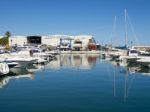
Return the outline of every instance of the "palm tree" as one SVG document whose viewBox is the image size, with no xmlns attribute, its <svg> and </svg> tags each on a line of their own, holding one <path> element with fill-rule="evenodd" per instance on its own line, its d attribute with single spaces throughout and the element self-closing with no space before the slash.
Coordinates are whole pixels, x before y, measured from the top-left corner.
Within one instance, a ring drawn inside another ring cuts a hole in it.
<svg viewBox="0 0 150 112">
<path fill-rule="evenodd" d="M 4 37 L 0 39 L 0 44 L 7 47 L 9 46 L 9 38 L 11 35 L 12 34 L 8 31 L 7 31 L 4 36 Z"/>
<path fill-rule="evenodd" d="M 4 37 L 5 39 L 5 44 L 6 48 L 9 48 L 9 38 L 11 35 L 12 34 L 8 31 L 7 30 Z"/>
<path fill-rule="evenodd" d="M 8 31 L 7 30 L 4 37 L 8 37 L 8 39 L 11 35 L 12 34 Z"/>
</svg>

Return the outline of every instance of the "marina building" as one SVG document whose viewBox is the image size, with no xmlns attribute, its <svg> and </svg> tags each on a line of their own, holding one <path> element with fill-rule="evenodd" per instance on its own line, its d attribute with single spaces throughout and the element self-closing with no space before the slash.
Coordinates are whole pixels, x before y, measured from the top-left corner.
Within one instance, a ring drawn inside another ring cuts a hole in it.
<svg viewBox="0 0 150 112">
<path fill-rule="evenodd" d="M 11 36 L 9 39 L 9 46 L 19 45 L 23 45 L 28 43 L 27 38 L 27 36 Z"/>
<path fill-rule="evenodd" d="M 145 51 L 150 51 L 150 46 L 132 46 L 132 49 L 140 50 Z"/>
<path fill-rule="evenodd" d="M 11 36 L 9 39 L 9 44 L 10 46 L 21 45 L 21 46 L 27 44 L 31 44 L 29 45 L 36 44 L 47 44 L 45 45 L 56 47 L 60 49 L 61 50 L 78 50 L 76 51 L 85 50 L 96 50 L 96 43 L 94 37 L 89 35 L 79 35 L 75 36 L 65 35 L 50 35 L 46 36 Z"/>
</svg>

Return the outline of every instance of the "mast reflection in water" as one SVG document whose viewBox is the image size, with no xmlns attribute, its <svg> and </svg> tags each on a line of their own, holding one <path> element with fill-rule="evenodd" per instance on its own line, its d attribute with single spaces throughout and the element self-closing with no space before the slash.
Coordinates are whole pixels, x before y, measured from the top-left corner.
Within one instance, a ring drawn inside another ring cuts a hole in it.
<svg viewBox="0 0 150 112">
<path fill-rule="evenodd" d="M 2 112 L 8 112 L 12 111 L 17 112 L 25 112 L 29 111 L 42 112 L 63 112 L 61 111 L 68 112 L 105 112 L 113 111 L 116 112 L 126 112 L 130 111 L 135 112 L 149 112 L 150 110 L 149 103 L 150 105 L 150 85 L 149 68 L 144 69 L 140 67 L 136 66 L 128 66 L 128 64 L 124 62 L 123 63 L 119 63 L 102 59 L 101 59 L 100 55 L 89 55 L 85 54 L 77 55 L 71 55 L 58 55 L 56 59 L 52 61 L 45 65 L 35 65 L 31 68 L 21 69 L 15 69 L 7 76 L 1 77 L 0 82 L 0 107 Z"/>
</svg>

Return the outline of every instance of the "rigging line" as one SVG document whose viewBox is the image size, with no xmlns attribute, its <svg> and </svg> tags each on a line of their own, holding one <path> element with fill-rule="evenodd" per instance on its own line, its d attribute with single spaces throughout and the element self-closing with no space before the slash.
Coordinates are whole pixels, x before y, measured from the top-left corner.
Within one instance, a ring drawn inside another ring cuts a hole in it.
<svg viewBox="0 0 150 112">
<path fill-rule="evenodd" d="M 126 69 L 125 77 L 124 86 L 124 100 L 126 101 L 127 96 L 128 98 L 127 93 L 127 87 L 128 87 L 127 83 L 128 79 L 127 81 L 128 77 L 128 73 Z"/>
<path fill-rule="evenodd" d="M 114 19 L 113 28 L 113 34 L 114 40 L 113 38 L 114 42 L 114 45 L 117 46 L 119 45 L 117 39 L 117 35 L 116 28 L 117 24 L 116 20 L 117 22 L 117 17 L 115 15 Z"/>
<path fill-rule="evenodd" d="M 125 16 L 124 20 L 125 18 L 125 44 L 127 47 L 128 42 L 127 37 L 128 35 L 127 30 L 128 32 L 127 25 L 127 10 L 125 8 L 125 12 L 123 13 L 125 13 L 124 18 Z"/>
<path fill-rule="evenodd" d="M 113 81 L 114 89 L 114 96 L 116 96 L 116 65 L 114 68 L 114 83 Z"/>
<path fill-rule="evenodd" d="M 112 31 L 114 24 L 113 22 L 113 26 L 110 28 L 112 28 L 110 33 L 110 36 L 108 41 L 110 42 L 108 43 L 112 45 L 112 42 L 113 30 Z"/>
<path fill-rule="evenodd" d="M 134 39 L 138 46 L 139 45 L 141 44 L 139 42 L 136 34 L 132 23 L 129 15 L 127 13 L 127 19 L 128 17 L 129 24 L 131 28 L 131 30 L 133 34 Z"/>
<path fill-rule="evenodd" d="M 128 86 L 127 91 L 127 95 L 128 95 L 131 88 L 133 84 L 133 82 L 135 78 L 136 75 L 135 74 L 131 80 L 130 84 Z"/>
<path fill-rule="evenodd" d="M 117 26 L 116 23 L 117 17 L 115 16 L 113 20 L 113 25 L 112 23 L 113 27 L 112 25 L 112 31 L 110 37 L 111 35 L 110 43 L 113 47 L 114 44 L 115 46 L 119 43 L 117 43 L 117 39 L 116 26 Z"/>
</svg>

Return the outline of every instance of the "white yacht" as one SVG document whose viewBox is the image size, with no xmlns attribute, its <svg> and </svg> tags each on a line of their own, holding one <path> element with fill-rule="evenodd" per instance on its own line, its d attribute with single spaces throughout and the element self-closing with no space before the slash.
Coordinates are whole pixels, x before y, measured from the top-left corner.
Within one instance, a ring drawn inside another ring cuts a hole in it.
<svg viewBox="0 0 150 112">
<path fill-rule="evenodd" d="M 9 68 L 7 64 L 2 62 L 1 64 L 0 62 L 0 75 L 5 75 L 9 73 Z"/>
<path fill-rule="evenodd" d="M 150 67 L 150 57 L 143 57 L 143 58 L 136 60 L 136 62 L 141 64 L 142 65 L 149 67 Z"/>
<path fill-rule="evenodd" d="M 48 61 L 52 59 L 53 57 L 53 55 L 47 52 L 43 52 L 39 49 L 33 49 L 32 52 L 32 54 L 33 52 L 32 57 L 37 58 L 35 57 L 39 57 L 43 59 Z"/>
<path fill-rule="evenodd" d="M 1 54 L 0 57 L 0 61 L 3 62 L 8 63 L 10 65 L 15 64 L 16 66 L 14 67 L 19 67 L 23 68 L 21 67 L 25 68 L 27 65 L 32 64 L 38 59 L 33 58 L 26 54 L 28 53 L 24 51 L 19 51 L 21 52 L 9 53 L 10 54 L 6 53 L 8 54 L 4 53 L 6 54 Z"/>
<path fill-rule="evenodd" d="M 25 47 L 18 47 L 17 50 L 18 51 L 17 54 L 19 54 L 21 57 L 21 55 L 29 57 L 33 57 L 31 58 L 38 60 L 35 62 L 33 62 L 38 64 L 41 63 L 45 63 L 45 62 L 50 60 L 51 58 L 52 60 L 52 54 L 49 54 L 42 51 L 42 49 L 31 46 L 32 47 L 28 46 L 23 46 Z"/>
</svg>

